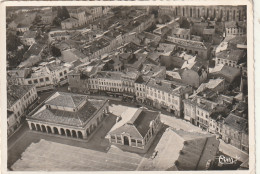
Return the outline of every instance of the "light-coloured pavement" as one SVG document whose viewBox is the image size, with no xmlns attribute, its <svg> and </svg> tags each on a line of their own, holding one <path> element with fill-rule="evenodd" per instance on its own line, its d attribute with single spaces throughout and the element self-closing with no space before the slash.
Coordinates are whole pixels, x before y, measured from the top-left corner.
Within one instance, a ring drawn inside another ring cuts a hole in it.
<svg viewBox="0 0 260 174">
<path fill-rule="evenodd" d="M 223 153 L 233 158 L 239 160 L 237 161 L 245 162 L 249 157 L 249 155 L 248 154 L 233 146 L 229 144 L 227 144 L 222 140 L 220 140 L 220 143 L 219 150 Z"/>
</svg>

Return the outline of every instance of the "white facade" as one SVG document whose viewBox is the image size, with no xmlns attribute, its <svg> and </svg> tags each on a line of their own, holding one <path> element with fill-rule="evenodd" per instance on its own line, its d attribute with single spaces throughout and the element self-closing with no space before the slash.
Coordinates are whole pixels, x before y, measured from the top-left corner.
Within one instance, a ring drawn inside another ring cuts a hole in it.
<svg viewBox="0 0 260 174">
<path fill-rule="evenodd" d="M 38 97 L 37 92 L 35 87 L 32 87 L 23 97 L 19 99 L 10 107 L 8 109 L 13 112 L 14 117 L 15 117 L 18 124 L 20 123 L 21 117 L 24 113 L 26 108 L 28 108 Z"/>
</svg>

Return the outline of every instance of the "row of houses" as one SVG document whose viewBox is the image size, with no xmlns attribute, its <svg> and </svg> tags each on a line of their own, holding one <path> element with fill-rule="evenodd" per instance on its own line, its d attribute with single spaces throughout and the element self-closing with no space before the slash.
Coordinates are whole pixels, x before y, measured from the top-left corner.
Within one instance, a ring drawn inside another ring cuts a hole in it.
<svg viewBox="0 0 260 174">
<path fill-rule="evenodd" d="M 39 66 L 38 67 L 28 68 L 16 70 L 11 70 L 7 72 L 9 82 L 12 84 L 23 85 L 35 85 L 37 90 L 38 91 L 42 91 L 46 90 L 51 89 L 58 85 L 63 85 L 68 82 L 67 81 L 67 73 L 69 73 L 70 69 L 70 67 L 57 61 L 52 61 L 48 63 L 43 63 Z"/>
<path fill-rule="evenodd" d="M 89 60 L 100 57 L 110 52 L 116 48 L 123 45 L 123 44 L 128 43 L 134 40 L 137 36 L 140 33 L 151 26 L 154 22 L 154 15 L 141 15 L 130 22 L 127 26 L 123 26 L 118 29 L 119 31 L 112 30 L 105 32 L 103 36 L 90 43 L 85 46 L 84 45 L 83 53 L 88 56 L 88 60 Z"/>
<path fill-rule="evenodd" d="M 184 106 L 184 119 L 201 128 L 219 136 L 221 138 L 226 142 L 248 153 L 249 152 L 248 139 L 248 128 L 247 109 L 245 108 L 246 104 L 244 101 L 237 101 L 234 97 L 221 94 L 219 95 L 215 93 L 211 90 L 207 88 L 204 92 L 199 93 L 203 95 L 197 95 L 191 98 L 183 100 Z"/>
<path fill-rule="evenodd" d="M 103 91 L 110 95 L 117 96 L 121 96 L 125 98 L 133 100 L 135 99 L 140 102 L 143 102 L 161 109 L 161 108 L 173 113 L 181 117 L 183 108 L 182 99 L 192 93 L 192 87 L 175 82 L 171 81 L 163 80 L 159 80 L 155 78 L 145 77 L 140 76 L 138 72 L 114 72 L 104 71 L 98 72 L 89 76 L 81 72 L 74 71 L 68 74 L 69 90 L 74 91 L 86 92 L 90 92 L 94 93 Z"/>
</svg>

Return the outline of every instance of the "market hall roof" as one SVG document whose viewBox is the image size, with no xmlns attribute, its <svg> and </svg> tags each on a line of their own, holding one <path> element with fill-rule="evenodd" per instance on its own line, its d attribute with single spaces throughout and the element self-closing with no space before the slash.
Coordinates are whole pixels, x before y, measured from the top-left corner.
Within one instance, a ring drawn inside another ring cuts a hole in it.
<svg viewBox="0 0 260 174">
<path fill-rule="evenodd" d="M 86 103 L 84 105 L 74 112 L 65 110 L 57 109 L 51 108 L 53 107 L 48 107 L 45 105 L 39 109 L 36 113 L 31 116 L 28 116 L 27 119 L 36 120 L 52 123 L 60 124 L 79 127 L 84 127 L 95 115 L 108 101 L 108 100 L 87 99 Z M 48 104 L 55 104 L 59 106 L 65 106 L 72 107 L 76 106 L 80 104 L 82 100 L 86 99 L 86 96 L 82 95 L 67 93 L 58 92 L 59 94 L 54 95 L 45 103 Z"/>
<path fill-rule="evenodd" d="M 52 105 L 66 107 L 74 108 L 81 104 L 83 101 L 87 100 L 87 96 L 85 95 L 73 94 L 61 92 L 56 92 L 55 94 L 48 99 L 45 103 L 49 105 Z"/>
</svg>

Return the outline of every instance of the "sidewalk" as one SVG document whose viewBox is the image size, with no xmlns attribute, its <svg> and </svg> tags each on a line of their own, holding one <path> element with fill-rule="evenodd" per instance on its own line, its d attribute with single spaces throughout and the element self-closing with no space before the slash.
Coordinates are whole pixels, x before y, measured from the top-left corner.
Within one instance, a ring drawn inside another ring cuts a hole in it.
<svg viewBox="0 0 260 174">
<path fill-rule="evenodd" d="M 241 150 L 229 144 L 227 144 L 222 140 L 220 140 L 219 150 L 225 154 L 229 156 L 238 160 L 239 161 L 244 162 L 249 158 L 249 154 L 248 154 L 245 152 L 244 152 Z"/>
</svg>

